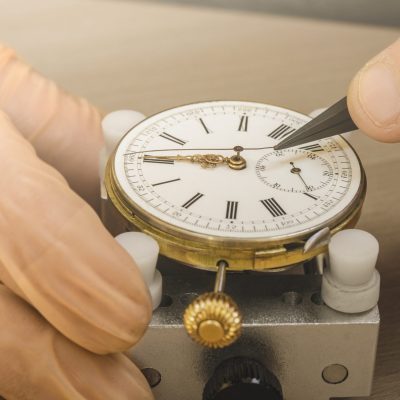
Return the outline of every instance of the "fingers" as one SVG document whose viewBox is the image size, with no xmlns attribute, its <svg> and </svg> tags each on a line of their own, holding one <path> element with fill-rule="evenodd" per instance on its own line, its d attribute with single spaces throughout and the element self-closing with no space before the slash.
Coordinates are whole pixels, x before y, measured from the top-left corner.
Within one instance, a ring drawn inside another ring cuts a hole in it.
<svg viewBox="0 0 400 400">
<path fill-rule="evenodd" d="M 99 112 L 85 100 L 67 94 L 61 90 L 51 81 L 44 78 L 29 66 L 16 57 L 13 51 L 0 45 L 0 109 L 5 110 L 19 130 L 33 145 L 41 158 L 53 166 L 65 176 L 71 187 L 93 206 L 97 206 L 99 197 L 98 156 L 102 143 L 102 136 L 100 126 L 101 118 Z"/>
<path fill-rule="evenodd" d="M 55 399 L 94 400 L 106 399 L 121 400 L 148 400 L 153 399 L 151 392 L 143 375 L 123 354 L 117 354 L 102 356 L 96 355 L 81 348 L 64 337 L 46 322 L 35 310 L 0 284 L 0 324 L 1 328 L 0 339 L 0 395 L 10 400 L 31 399 L 51 400 Z"/>
<path fill-rule="evenodd" d="M 143 334 L 151 315 L 151 303 L 147 289 L 136 266 L 129 255 L 122 249 L 105 229 L 94 211 L 71 190 L 58 172 L 37 157 L 32 147 L 17 131 L 5 114 L 0 114 L 0 187 L 4 188 L 0 201 L 0 280 L 30 303 L 54 326 L 71 340 L 96 353 L 105 353 L 124 350 L 136 343 Z"/>
<path fill-rule="evenodd" d="M 384 142 L 400 142 L 400 40 L 397 41 L 367 63 L 357 74 L 350 85 L 348 93 L 348 105 L 351 116 L 358 127 L 368 135 L 377 140 Z"/>
</svg>

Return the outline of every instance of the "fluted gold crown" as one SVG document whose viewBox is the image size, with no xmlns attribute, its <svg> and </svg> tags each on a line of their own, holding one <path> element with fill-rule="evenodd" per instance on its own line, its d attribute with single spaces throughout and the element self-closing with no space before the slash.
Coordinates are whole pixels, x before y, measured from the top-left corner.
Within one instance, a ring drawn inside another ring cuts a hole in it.
<svg viewBox="0 0 400 400">
<path fill-rule="evenodd" d="M 233 343 L 240 336 L 242 316 L 236 304 L 231 297 L 222 292 L 214 293 L 206 293 L 201 295 L 190 304 L 185 311 L 183 319 L 186 330 L 192 339 L 202 345 L 212 348 L 223 348 Z"/>
</svg>

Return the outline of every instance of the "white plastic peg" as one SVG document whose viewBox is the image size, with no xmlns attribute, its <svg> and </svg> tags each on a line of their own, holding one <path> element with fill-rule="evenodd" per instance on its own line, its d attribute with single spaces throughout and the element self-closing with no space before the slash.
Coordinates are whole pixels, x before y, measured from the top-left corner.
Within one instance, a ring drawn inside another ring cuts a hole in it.
<svg viewBox="0 0 400 400">
<path fill-rule="evenodd" d="M 101 196 L 104 200 L 107 196 L 104 186 L 104 177 L 106 165 L 109 157 L 119 142 L 128 130 L 146 118 L 142 113 L 131 110 L 119 110 L 110 113 L 105 116 L 102 121 L 102 127 L 105 145 L 104 146 L 100 153 L 99 162 L 99 173 L 101 185 Z"/>
<path fill-rule="evenodd" d="M 106 153 L 110 154 L 115 148 L 118 143 L 122 138 L 127 131 L 134 126 L 143 120 L 145 116 L 139 112 L 131 110 L 120 110 L 109 113 L 105 116 L 102 121 L 102 126 L 105 144 Z"/>
<path fill-rule="evenodd" d="M 324 301 L 328 306 L 338 311 L 349 313 L 363 312 L 372 308 L 378 303 L 380 287 L 380 277 L 378 272 L 375 268 L 379 251 L 379 244 L 375 237 L 367 232 L 356 229 L 348 229 L 340 232 L 333 236 L 329 245 L 329 266 L 324 272 L 323 276 L 321 294 Z"/>
<path fill-rule="evenodd" d="M 127 232 L 119 235 L 115 238 L 120 245 L 131 255 L 142 274 L 143 278 L 149 289 L 152 298 L 153 306 L 153 310 L 159 306 L 162 296 L 162 277 L 160 273 L 156 268 L 159 251 L 159 246 L 156 240 L 154 240 L 151 236 L 138 232 Z"/>
</svg>

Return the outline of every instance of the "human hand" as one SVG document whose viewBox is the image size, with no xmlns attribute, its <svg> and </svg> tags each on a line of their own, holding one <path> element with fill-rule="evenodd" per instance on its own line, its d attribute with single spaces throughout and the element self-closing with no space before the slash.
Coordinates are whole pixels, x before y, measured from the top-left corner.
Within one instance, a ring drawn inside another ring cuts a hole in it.
<svg viewBox="0 0 400 400">
<path fill-rule="evenodd" d="M 350 85 L 347 97 L 348 101 L 348 107 L 352 118 L 358 127 L 368 135 L 377 140 L 384 142 L 400 142 L 400 40 L 398 40 L 373 58 L 357 73 Z"/>
<path fill-rule="evenodd" d="M 78 194 L 96 208 L 98 199 L 98 155 L 102 142 L 99 112 L 84 100 L 73 97 L 63 92 L 19 60 L 10 49 L 0 46 L 0 161 L 0 185 L 2 192 L 0 199 L 0 292 L 0 395 L 8 399 L 78 399 L 118 399 L 145 400 L 153 398 L 146 381 L 140 371 L 120 352 L 132 346 L 142 337 L 151 315 L 151 301 L 138 269 L 128 254 L 105 229 L 94 211 Z"/>
</svg>

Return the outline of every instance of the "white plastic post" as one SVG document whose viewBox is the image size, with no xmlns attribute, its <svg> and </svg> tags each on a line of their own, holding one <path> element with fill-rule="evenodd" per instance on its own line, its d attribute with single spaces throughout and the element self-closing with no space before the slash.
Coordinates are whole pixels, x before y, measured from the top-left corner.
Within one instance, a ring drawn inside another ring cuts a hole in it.
<svg viewBox="0 0 400 400">
<path fill-rule="evenodd" d="M 379 244 L 375 237 L 369 233 L 358 229 L 348 229 L 340 232 L 333 236 L 329 245 L 329 260 L 330 266 L 325 270 L 323 275 L 321 295 L 325 303 L 330 307 L 338 311 L 349 313 L 355 313 L 367 311 L 372 308 L 378 303 L 380 288 L 380 276 L 378 272 L 375 268 L 379 251 Z"/>
<path fill-rule="evenodd" d="M 128 130 L 143 120 L 145 116 L 139 112 L 131 110 L 120 110 L 109 113 L 102 119 L 102 127 L 104 138 L 104 146 L 100 153 L 99 162 L 99 173 L 101 184 L 101 198 L 106 199 L 106 194 L 103 182 L 106 164 L 111 153 L 112 153 L 119 142 Z"/>
<path fill-rule="evenodd" d="M 156 268 L 159 251 L 159 246 L 156 240 L 154 240 L 151 236 L 138 232 L 127 232 L 119 235 L 115 238 L 120 245 L 130 254 L 139 268 L 151 294 L 153 305 L 153 309 L 156 309 L 160 304 L 162 296 L 162 277 L 160 272 Z"/>
</svg>

